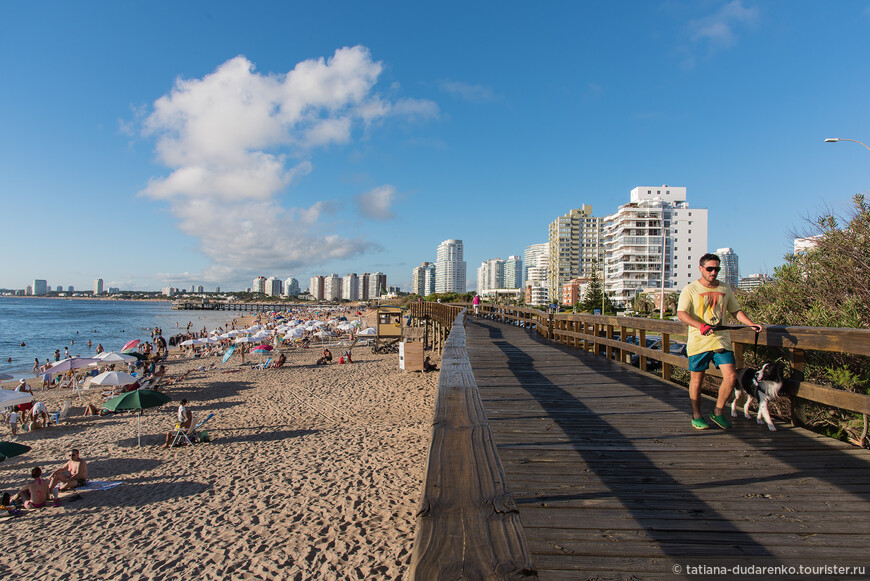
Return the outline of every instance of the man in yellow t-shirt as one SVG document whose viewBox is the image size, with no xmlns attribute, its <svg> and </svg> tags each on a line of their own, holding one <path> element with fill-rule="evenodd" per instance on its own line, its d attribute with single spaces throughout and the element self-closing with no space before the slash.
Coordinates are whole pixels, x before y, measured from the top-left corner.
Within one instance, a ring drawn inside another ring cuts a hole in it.
<svg viewBox="0 0 870 581">
<path fill-rule="evenodd" d="M 710 418 L 712 422 L 725 429 L 730 428 L 732 423 L 724 416 L 723 409 L 733 390 L 736 378 L 734 354 L 729 332 L 725 330 L 715 330 L 716 326 L 725 324 L 728 312 L 738 321 L 760 332 L 763 327 L 752 322 L 740 308 L 730 287 L 717 280 L 721 262 L 717 255 L 707 253 L 700 259 L 699 270 L 701 277 L 684 288 L 680 295 L 677 312 L 678 318 L 689 326 L 687 352 L 689 357 L 690 383 L 689 390 L 693 413 L 692 427 L 702 430 L 710 427 L 701 415 L 700 400 L 701 386 L 707 369 L 711 361 L 722 372 L 723 378 L 719 389 L 716 407 Z"/>
</svg>

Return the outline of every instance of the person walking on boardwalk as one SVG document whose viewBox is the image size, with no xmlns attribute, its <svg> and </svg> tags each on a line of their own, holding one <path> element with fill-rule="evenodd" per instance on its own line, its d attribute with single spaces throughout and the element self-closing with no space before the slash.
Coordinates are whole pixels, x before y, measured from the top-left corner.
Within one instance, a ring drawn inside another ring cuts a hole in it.
<svg viewBox="0 0 870 581">
<path fill-rule="evenodd" d="M 736 378 L 735 369 L 736 364 L 729 332 L 714 328 L 724 324 L 728 312 L 741 323 L 751 327 L 758 333 L 763 327 L 755 323 L 741 310 L 731 288 L 717 280 L 718 274 L 721 269 L 719 256 L 708 253 L 702 256 L 699 263 L 700 278 L 685 287 L 679 297 L 677 315 L 680 321 L 688 325 L 687 353 L 689 358 L 690 381 L 689 392 L 693 412 L 692 427 L 702 430 L 710 427 L 701 414 L 700 395 L 705 373 L 711 361 L 721 371 L 723 378 L 719 388 L 716 406 L 709 418 L 712 422 L 724 429 L 731 428 L 731 423 L 722 411 L 733 390 Z"/>
</svg>

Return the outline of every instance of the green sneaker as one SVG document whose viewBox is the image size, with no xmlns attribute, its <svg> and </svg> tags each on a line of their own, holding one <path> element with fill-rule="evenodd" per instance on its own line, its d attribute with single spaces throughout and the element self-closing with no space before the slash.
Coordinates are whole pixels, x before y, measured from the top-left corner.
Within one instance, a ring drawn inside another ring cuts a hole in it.
<svg viewBox="0 0 870 581">
<path fill-rule="evenodd" d="M 702 418 L 694 418 L 691 423 L 692 427 L 699 430 L 705 430 L 710 428 L 709 424 Z"/>
<path fill-rule="evenodd" d="M 711 414 L 709 417 L 710 421 L 714 423 L 723 429 L 728 429 L 732 427 L 731 422 L 726 418 L 724 414 L 720 415 L 715 415 Z"/>
</svg>

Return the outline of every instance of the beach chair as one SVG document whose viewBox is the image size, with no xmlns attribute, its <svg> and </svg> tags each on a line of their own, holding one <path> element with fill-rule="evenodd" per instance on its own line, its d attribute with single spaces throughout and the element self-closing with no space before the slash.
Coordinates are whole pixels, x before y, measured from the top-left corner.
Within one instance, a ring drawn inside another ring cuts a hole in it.
<svg viewBox="0 0 870 581">
<path fill-rule="evenodd" d="M 50 419 L 52 423 L 57 424 L 64 422 L 68 419 L 72 405 L 72 400 L 68 397 L 64 402 L 60 411 L 50 414 Z"/>
<path fill-rule="evenodd" d="M 192 427 L 186 430 L 182 430 L 179 426 L 174 429 L 174 437 L 171 446 L 174 447 L 184 441 L 191 445 L 193 445 L 197 440 L 197 431 L 214 416 L 214 413 L 210 413 L 207 417 Z"/>
</svg>

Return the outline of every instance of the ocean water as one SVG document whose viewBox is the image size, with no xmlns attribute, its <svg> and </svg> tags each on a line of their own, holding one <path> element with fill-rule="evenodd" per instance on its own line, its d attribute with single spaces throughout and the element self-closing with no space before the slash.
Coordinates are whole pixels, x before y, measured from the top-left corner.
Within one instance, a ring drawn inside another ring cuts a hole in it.
<svg viewBox="0 0 870 581">
<path fill-rule="evenodd" d="M 43 364 L 47 358 L 53 361 L 54 350 L 59 349 L 62 357 L 66 346 L 71 355 L 92 356 L 98 344 L 102 344 L 106 351 L 118 350 L 131 339 L 150 340 L 150 330 L 156 326 L 161 328 L 167 338 L 186 329 L 189 322 L 193 329 L 199 331 L 205 328 L 210 331 L 239 316 L 240 312 L 212 311 L 172 311 L 170 302 L 150 302 L 23 297 L 0 297 L 0 372 L 18 377 L 33 378 L 32 367 L 36 356 Z M 88 339 L 93 345 L 88 347 Z"/>
</svg>

